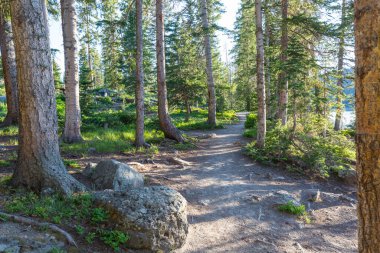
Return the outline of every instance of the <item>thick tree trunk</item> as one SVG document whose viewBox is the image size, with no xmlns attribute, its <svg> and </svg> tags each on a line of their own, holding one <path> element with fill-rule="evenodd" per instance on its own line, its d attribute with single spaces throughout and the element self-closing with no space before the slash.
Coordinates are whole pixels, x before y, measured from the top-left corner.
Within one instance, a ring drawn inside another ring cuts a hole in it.
<svg viewBox="0 0 380 253">
<path fill-rule="evenodd" d="M 137 45 L 136 50 L 137 48 L 136 55 L 136 75 L 137 81 L 135 93 L 136 109 L 136 126 L 135 145 L 138 147 L 142 147 L 145 145 L 144 132 L 144 83 L 143 60 L 143 28 L 142 24 L 143 20 L 142 16 L 143 14 L 143 0 L 136 0 L 136 41 Z"/>
<path fill-rule="evenodd" d="M 65 124 L 62 137 L 63 141 L 69 143 L 79 142 L 82 141 L 81 132 L 81 116 L 79 90 L 79 77 L 77 56 L 78 54 L 77 29 L 77 24 L 75 6 L 75 0 L 61 0 L 61 9 L 62 23 L 63 41 L 65 60 Z"/>
<path fill-rule="evenodd" d="M 380 166 L 380 73 L 380 1 L 376 0 L 357 0 L 355 3 L 355 32 L 356 44 L 355 48 L 356 60 L 356 103 L 357 155 L 358 191 L 359 249 L 359 253 L 372 253 L 379 252 L 380 244 Z"/>
<path fill-rule="evenodd" d="M 204 33 L 204 42 L 205 50 L 206 64 L 206 68 L 208 88 L 208 124 L 214 127 L 216 126 L 216 102 L 215 87 L 213 73 L 212 52 L 211 48 L 208 17 L 207 4 L 207 0 L 201 0 L 202 21 Z"/>
<path fill-rule="evenodd" d="M 157 65 L 157 71 L 158 93 L 158 114 L 159 118 L 160 126 L 166 138 L 175 140 L 179 142 L 184 142 L 184 139 L 179 130 L 175 127 L 171 121 L 168 110 L 167 93 L 166 79 L 165 60 L 164 32 L 164 25 L 163 4 L 163 0 L 156 0 L 156 43 Z"/>
<path fill-rule="evenodd" d="M 0 42 L 2 61 L 7 103 L 7 114 L 4 120 L 0 125 L 1 126 L 7 126 L 18 123 L 18 117 L 19 113 L 18 109 L 17 72 L 16 62 L 13 38 L 11 26 L 10 22 L 0 12 Z"/>
<path fill-rule="evenodd" d="M 346 13 L 346 0 L 342 0 L 341 26 L 341 32 L 339 40 L 338 62 L 338 70 L 337 68 L 338 73 L 337 88 L 338 86 L 337 102 L 337 106 L 335 122 L 334 130 L 338 131 L 341 130 L 342 126 L 342 118 L 343 106 L 342 100 L 344 88 L 343 86 L 344 76 L 343 78 L 344 73 L 343 72 L 344 58 L 345 36 L 345 32 L 344 25 Z"/>
<path fill-rule="evenodd" d="M 266 128 L 266 107 L 265 88 L 264 65 L 264 44 L 262 22 L 262 17 L 261 0 L 256 0 L 255 10 L 256 14 L 256 32 L 257 54 L 257 85 L 258 107 L 258 115 L 257 138 L 257 144 L 256 142 L 257 147 L 262 148 L 265 146 Z"/>
<path fill-rule="evenodd" d="M 26 0 L 13 0 L 11 3 L 12 19 L 18 71 L 17 76 L 18 84 L 20 113 L 19 124 L 19 140 L 18 163 L 15 170 L 12 181 L 14 185 L 25 187 L 34 191 L 39 192 L 50 187 L 58 192 L 69 195 L 76 191 L 85 190 L 84 186 L 68 174 L 60 156 L 58 141 L 58 125 L 57 120 L 54 81 L 52 70 L 51 57 L 45 0 L 30 1 Z"/>
<path fill-rule="evenodd" d="M 288 81 L 286 71 L 284 65 L 287 61 L 288 38 L 288 27 L 287 23 L 288 15 L 288 0 L 282 0 L 282 25 L 281 48 L 281 62 L 283 65 L 279 75 L 279 99 L 277 117 L 282 123 L 284 126 L 287 122 L 287 116 L 288 96 Z"/>
</svg>

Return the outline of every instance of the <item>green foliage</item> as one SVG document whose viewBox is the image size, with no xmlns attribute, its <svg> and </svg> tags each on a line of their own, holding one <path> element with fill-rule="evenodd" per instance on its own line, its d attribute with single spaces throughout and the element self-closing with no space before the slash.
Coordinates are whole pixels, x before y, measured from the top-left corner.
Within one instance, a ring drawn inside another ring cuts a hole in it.
<svg viewBox="0 0 380 253">
<path fill-rule="evenodd" d="M 288 202 L 288 203 L 281 205 L 278 208 L 279 211 L 284 212 L 295 215 L 300 216 L 305 215 L 306 213 L 306 209 L 304 205 L 298 205 L 294 203 L 291 201 Z"/>
<path fill-rule="evenodd" d="M 173 119 L 174 123 L 179 129 L 184 130 L 204 130 L 213 129 L 207 122 L 208 113 L 207 110 L 199 109 L 195 109 L 190 115 L 189 119 L 190 120 L 186 121 L 186 113 L 179 110 L 175 110 L 171 115 Z M 223 128 L 223 124 L 229 124 L 233 123 L 237 121 L 237 117 L 235 111 L 228 111 L 221 113 L 217 113 L 217 118 L 218 124 L 216 128 Z"/>
<path fill-rule="evenodd" d="M 0 167 L 8 167 L 12 165 L 12 163 L 10 161 L 6 160 L 0 159 Z"/>
<path fill-rule="evenodd" d="M 81 167 L 76 161 L 68 160 L 64 160 L 64 164 L 68 167 L 75 169 L 80 169 Z"/>
<path fill-rule="evenodd" d="M 256 128 L 257 126 L 257 114 L 253 113 L 249 113 L 247 116 L 247 118 L 245 124 L 245 128 L 249 129 Z"/>
<path fill-rule="evenodd" d="M 264 149 L 258 149 L 255 145 L 255 141 L 247 146 L 247 153 L 254 159 L 261 162 L 268 162 L 281 163 L 288 166 L 297 167 L 307 171 L 311 171 L 322 177 L 328 177 L 330 173 L 333 173 L 342 168 L 349 168 L 351 160 L 355 159 L 355 150 L 354 143 L 349 139 L 338 132 L 333 131 L 331 127 L 327 128 L 325 137 L 323 136 L 327 122 L 318 116 L 312 115 L 307 115 L 309 116 L 297 121 L 297 127 L 294 133 L 293 127 L 290 123 L 284 127 L 278 124 L 267 132 L 266 145 Z"/>
<path fill-rule="evenodd" d="M 20 213 L 24 215 L 40 218 L 47 221 L 73 227 L 79 236 L 84 236 L 84 239 L 89 243 L 93 243 L 97 237 L 107 245 L 115 250 L 119 249 L 120 245 L 125 244 L 129 238 L 128 235 L 120 231 L 114 229 L 112 224 L 109 220 L 110 215 L 106 210 L 100 207 L 96 206 L 91 195 L 87 194 L 74 195 L 73 197 L 65 198 L 57 195 L 51 196 L 39 197 L 33 193 L 23 193 L 21 192 L 11 196 L 5 203 L 4 207 L 7 212 L 14 213 Z"/>
<path fill-rule="evenodd" d="M 119 250 L 120 245 L 124 244 L 128 241 L 129 237 L 129 236 L 122 232 L 117 230 L 110 230 L 112 231 L 106 230 L 100 230 L 99 235 L 100 233 L 100 239 L 107 245 L 111 247 L 116 251 L 120 251 Z"/>
<path fill-rule="evenodd" d="M 244 137 L 251 138 L 256 138 L 257 136 L 257 128 L 254 128 L 250 129 L 246 129 L 243 134 Z"/>
</svg>

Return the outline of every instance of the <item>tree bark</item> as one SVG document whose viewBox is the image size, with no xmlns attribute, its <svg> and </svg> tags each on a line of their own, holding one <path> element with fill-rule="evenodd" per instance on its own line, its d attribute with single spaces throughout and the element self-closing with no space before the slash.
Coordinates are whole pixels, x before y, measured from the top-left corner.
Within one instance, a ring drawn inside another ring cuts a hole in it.
<svg viewBox="0 0 380 253">
<path fill-rule="evenodd" d="M 265 146 L 266 128 L 266 101 L 264 69 L 264 43 L 263 34 L 262 19 L 262 15 L 261 0 L 256 0 L 255 10 L 256 14 L 256 32 L 257 54 L 257 85 L 258 107 L 258 116 L 257 137 L 257 141 L 256 143 L 257 147 L 262 148 Z"/>
<path fill-rule="evenodd" d="M 216 125 L 216 103 L 215 86 L 213 74 L 212 52 L 211 47 L 210 39 L 208 15 L 207 6 L 207 0 L 201 0 L 202 21 L 204 33 L 204 43 L 205 49 L 206 65 L 206 69 L 208 88 L 208 124 L 215 128 Z"/>
<path fill-rule="evenodd" d="M 77 55 L 78 55 L 77 26 L 77 20 L 75 8 L 75 0 L 61 0 L 61 9 L 62 23 L 63 41 L 65 60 L 65 124 L 63 132 L 62 140 L 67 143 L 73 143 L 82 141 L 81 132 L 81 116 L 79 90 L 79 75 Z"/>
<path fill-rule="evenodd" d="M 355 32 L 356 44 L 355 48 L 356 60 L 356 98 L 357 160 L 358 186 L 359 253 L 372 253 L 379 252 L 380 246 L 380 168 L 380 106 L 379 102 L 380 98 L 380 7 L 380 1 L 376 0 L 357 0 L 355 3 Z"/>
<path fill-rule="evenodd" d="M 282 68 L 279 75 L 279 98 L 277 118 L 282 121 L 282 125 L 285 125 L 287 122 L 287 117 L 288 95 L 288 81 L 286 72 L 285 65 L 287 61 L 288 37 L 288 27 L 287 23 L 288 15 L 288 0 L 281 0 L 282 12 L 282 25 L 281 48 L 281 57 Z"/>
<path fill-rule="evenodd" d="M 271 88 L 271 76 L 270 72 L 271 68 L 270 60 L 270 56 L 269 54 L 265 54 L 265 64 L 266 70 L 265 68 L 266 73 L 265 75 L 266 81 L 266 85 L 265 83 L 266 89 L 266 114 L 268 119 L 271 118 Z M 265 2 L 265 40 L 266 48 L 269 48 L 271 43 L 271 32 L 270 22 L 269 20 L 270 18 L 269 1 L 267 0 Z"/>
<path fill-rule="evenodd" d="M 182 143 L 184 139 L 179 130 L 175 127 L 170 118 L 168 110 L 167 93 L 166 79 L 165 60 L 164 32 L 164 25 L 163 4 L 163 0 L 156 0 L 156 43 L 157 65 L 157 71 L 158 93 L 158 113 L 160 126 L 166 138 L 172 139 Z"/>
<path fill-rule="evenodd" d="M 52 70 L 51 57 L 45 0 L 30 1 L 26 0 L 11 0 L 12 26 L 13 28 L 18 71 L 17 76 L 18 84 L 20 113 L 19 122 L 19 141 L 18 162 L 11 182 L 16 186 L 23 187 L 38 192 L 49 188 L 66 195 L 70 195 L 74 192 L 85 190 L 84 186 L 68 174 L 60 156 L 58 141 L 58 129 L 54 82 Z"/>
<path fill-rule="evenodd" d="M 18 107 L 17 74 L 16 59 L 14 47 L 13 37 L 11 25 L 10 21 L 0 12 L 0 42 L 2 61 L 6 94 L 7 108 L 7 114 L 4 120 L 0 125 L 1 127 L 7 126 L 18 123 L 18 119 L 19 111 Z"/>
<path fill-rule="evenodd" d="M 337 131 L 341 130 L 342 126 L 342 118 L 343 106 L 342 100 L 344 89 L 343 85 L 344 79 L 343 75 L 344 75 L 343 71 L 344 59 L 345 36 L 345 31 L 344 27 L 346 12 L 346 0 L 342 0 L 341 24 L 341 33 L 339 39 L 338 63 L 338 70 L 337 68 L 338 74 L 337 85 L 338 89 L 337 100 L 337 106 L 335 122 L 334 130 Z"/>
<path fill-rule="evenodd" d="M 143 18 L 143 4 L 142 0 L 136 0 L 136 41 L 137 45 L 136 50 L 137 48 L 136 55 L 136 75 L 137 81 L 135 93 L 136 107 L 136 126 L 135 143 L 136 147 L 142 147 L 145 145 L 144 132 L 144 82 L 143 59 L 143 24 L 142 26 Z"/>
</svg>

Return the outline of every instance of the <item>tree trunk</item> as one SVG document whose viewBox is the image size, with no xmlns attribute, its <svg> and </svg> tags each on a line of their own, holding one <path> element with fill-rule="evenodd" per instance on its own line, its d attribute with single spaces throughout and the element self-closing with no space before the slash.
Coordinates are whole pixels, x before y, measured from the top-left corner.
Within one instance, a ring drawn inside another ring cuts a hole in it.
<svg viewBox="0 0 380 253">
<path fill-rule="evenodd" d="M 266 80 L 266 110 L 267 118 L 271 118 L 271 81 L 270 68 L 271 70 L 270 61 L 270 57 L 268 53 L 267 53 L 265 58 L 266 76 L 265 74 Z M 269 6 L 269 2 L 270 1 L 266 0 L 265 5 L 265 40 L 266 48 L 270 48 L 271 38 L 271 29 L 269 20 L 270 14 Z"/>
<path fill-rule="evenodd" d="M 186 111 L 185 122 L 188 122 L 190 118 L 191 110 L 191 105 L 190 107 L 189 99 L 186 98 L 185 101 Z"/>
<path fill-rule="evenodd" d="M 14 45 L 12 31 L 10 21 L 8 21 L 4 15 L 0 12 L 0 42 L 2 61 L 4 76 L 4 80 L 6 93 L 7 105 L 7 114 L 4 120 L 0 125 L 1 126 L 7 126 L 18 123 L 18 117 L 19 113 L 18 109 L 17 72 Z"/>
<path fill-rule="evenodd" d="M 202 21 L 204 34 L 205 58 L 206 56 L 206 68 L 208 88 L 208 124 L 215 128 L 216 124 L 216 104 L 215 87 L 213 73 L 212 52 L 211 48 L 210 39 L 209 26 L 208 17 L 207 4 L 207 0 L 201 0 Z"/>
<path fill-rule="evenodd" d="M 263 38 L 262 17 L 261 0 L 256 0 L 255 10 L 256 14 L 256 32 L 257 54 L 257 85 L 258 107 L 258 115 L 257 138 L 257 144 L 256 142 L 257 147 L 262 148 L 265 146 L 266 126 L 266 107 L 265 88 L 264 65 L 264 42 Z"/>
<path fill-rule="evenodd" d="M 75 6 L 75 0 L 61 0 L 62 31 L 65 60 L 65 124 L 63 132 L 62 140 L 67 143 L 82 142 L 81 131 L 81 116 L 79 90 L 79 76 L 77 58 L 78 53 L 77 30 L 77 24 Z"/>
<path fill-rule="evenodd" d="M 168 110 L 167 93 L 166 79 L 165 60 L 164 32 L 164 25 L 163 4 L 163 0 L 156 0 L 156 43 L 157 65 L 157 71 L 158 93 L 158 113 L 161 130 L 163 131 L 166 138 L 172 139 L 182 143 L 184 139 L 179 130 L 175 127 L 171 121 Z"/>
<path fill-rule="evenodd" d="M 143 59 L 143 28 L 142 24 L 143 20 L 142 16 L 143 14 L 143 4 L 142 0 L 136 0 L 136 47 L 137 51 L 136 52 L 136 77 L 137 81 L 135 93 L 136 107 L 136 128 L 135 143 L 136 147 L 143 147 L 145 143 L 144 134 L 144 82 Z"/>
<path fill-rule="evenodd" d="M 380 106 L 379 102 L 380 96 L 380 1 L 376 0 L 357 0 L 355 3 L 355 32 L 356 44 L 355 48 L 356 60 L 356 102 L 357 156 L 358 190 L 359 253 L 372 253 L 379 252 L 380 246 L 380 179 Z"/>
<path fill-rule="evenodd" d="M 17 76 L 18 84 L 20 113 L 19 124 L 19 141 L 18 162 L 12 179 L 13 185 L 25 187 L 37 192 L 50 188 L 69 196 L 74 192 L 85 190 L 84 186 L 68 174 L 60 156 L 58 141 L 58 129 L 54 83 L 52 68 L 45 0 L 30 1 L 26 0 L 13 0 L 11 3 L 12 19 L 18 71 Z"/>
<path fill-rule="evenodd" d="M 288 0 L 282 0 L 282 25 L 281 48 L 281 57 L 282 69 L 279 75 L 279 101 L 277 117 L 282 123 L 284 126 L 287 122 L 287 117 L 288 95 L 288 83 L 285 65 L 287 61 L 288 38 L 288 27 L 287 23 L 288 15 Z"/>
<path fill-rule="evenodd" d="M 345 36 L 345 31 L 344 27 L 346 12 L 346 0 L 342 0 L 341 27 L 341 32 L 339 40 L 338 62 L 338 76 L 337 85 L 338 89 L 337 100 L 337 106 L 335 122 L 334 130 L 337 131 L 341 130 L 342 126 L 342 116 L 343 106 L 342 100 L 344 88 L 343 86 L 344 76 L 343 78 L 344 73 L 343 72 L 344 58 Z"/>
</svg>

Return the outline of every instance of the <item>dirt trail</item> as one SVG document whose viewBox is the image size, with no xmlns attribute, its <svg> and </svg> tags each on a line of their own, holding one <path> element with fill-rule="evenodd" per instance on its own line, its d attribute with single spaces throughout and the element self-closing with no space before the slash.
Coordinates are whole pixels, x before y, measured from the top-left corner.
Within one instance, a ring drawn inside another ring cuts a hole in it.
<svg viewBox="0 0 380 253">
<path fill-rule="evenodd" d="M 231 125 L 224 129 L 214 131 L 216 138 L 203 140 L 199 143 L 200 149 L 195 151 L 180 153 L 179 157 L 193 164 L 182 169 L 175 169 L 165 166 L 146 173 L 154 177 L 166 178 L 166 184 L 178 190 L 185 196 L 189 203 L 189 219 L 190 227 L 188 239 L 185 245 L 178 253 L 213 252 L 261 252 L 341 252 L 348 253 L 357 251 L 356 234 L 356 208 L 354 202 L 349 198 L 354 196 L 353 189 L 336 182 L 314 182 L 304 177 L 295 175 L 282 169 L 270 168 L 260 166 L 244 155 L 241 148 L 248 141 L 242 136 L 243 122 L 239 124 Z M 276 192 L 281 190 L 296 198 L 300 198 L 301 190 L 318 189 L 322 192 L 323 202 L 306 204 L 311 211 L 310 216 L 312 222 L 308 224 L 294 216 L 278 212 L 276 205 Z M 201 135 L 205 132 L 191 132 L 190 135 Z M 240 114 L 240 118 L 244 118 L 244 114 Z"/>
</svg>

